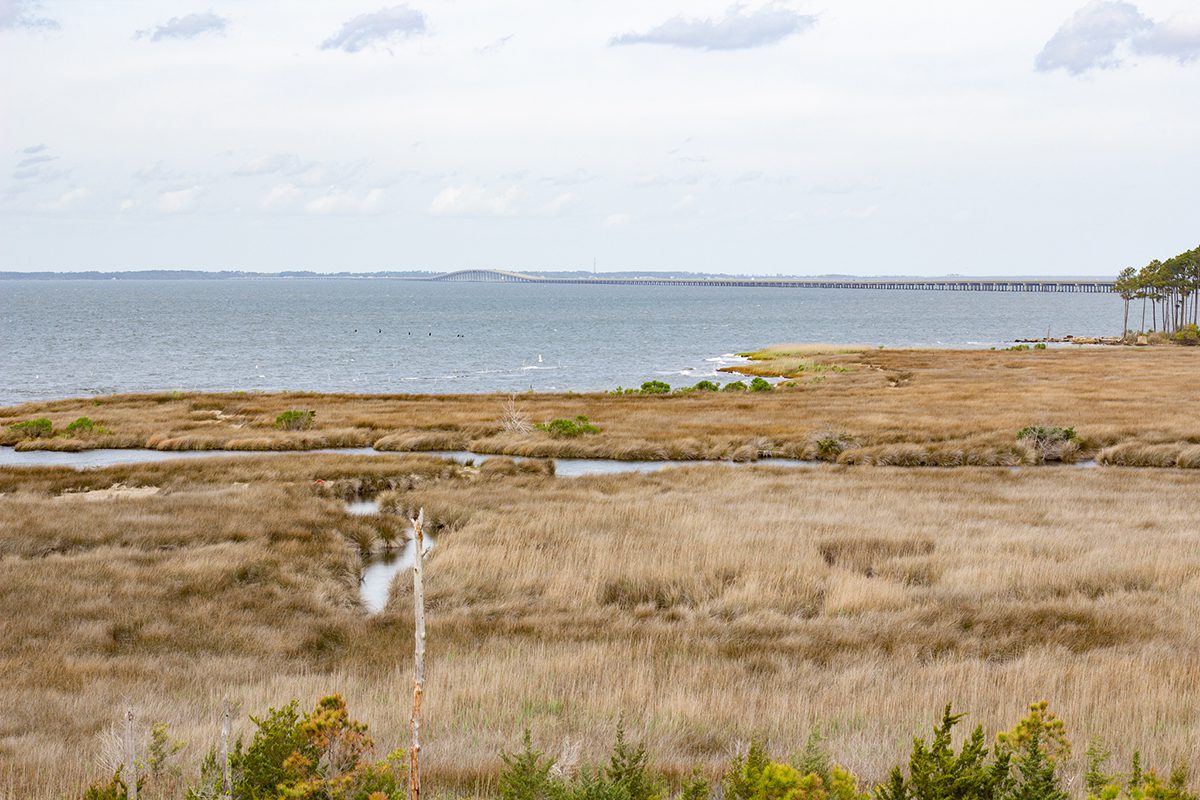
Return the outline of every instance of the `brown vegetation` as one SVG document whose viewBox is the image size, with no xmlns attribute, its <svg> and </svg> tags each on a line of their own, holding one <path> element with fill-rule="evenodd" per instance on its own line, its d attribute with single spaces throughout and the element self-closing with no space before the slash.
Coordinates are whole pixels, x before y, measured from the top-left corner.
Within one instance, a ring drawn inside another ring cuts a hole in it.
<svg viewBox="0 0 1200 800">
<path fill-rule="evenodd" d="M 904 465 L 1010 464 L 1037 459 L 1014 435 L 1025 426 L 1072 426 L 1081 436 L 1079 458 L 1115 445 L 1170 445 L 1179 449 L 1200 442 L 1200 430 L 1192 410 L 1198 397 L 1194 376 L 1200 368 L 1200 352 L 1192 349 L 1128 349 L 997 351 L 890 350 L 804 345 L 770 348 L 738 371 L 750 374 L 788 377 L 775 391 L 754 393 L 697 392 L 685 395 L 526 394 L 513 399 L 502 395 L 431 395 L 195 394 L 131 395 L 34 403 L 0 410 L 0 443 L 25 448 L 151 447 L 166 450 L 207 449 L 305 449 L 371 445 L 383 450 L 471 449 L 482 452 L 554 457 L 683 458 L 831 457 L 817 445 L 824 432 L 834 432 L 849 445 L 839 452 L 843 462 Z M 46 437 L 25 436 L 8 427 L 12 422 L 45 417 L 59 430 L 83 414 L 108 431 Z M 603 430 L 597 435 L 560 439 L 512 420 L 574 419 L 582 414 Z M 316 411 L 309 430 L 280 430 L 274 420 L 296 407 Z"/>
<path fill-rule="evenodd" d="M 340 499 L 383 492 L 384 505 L 400 510 L 422 506 L 439 527 L 438 546 L 426 567 L 429 639 L 425 765 L 431 788 L 489 787 L 499 766 L 496 755 L 529 726 L 539 742 L 578 741 L 587 760 L 601 752 L 621 711 L 669 772 L 722 765 L 737 740 L 767 734 L 781 752 L 798 751 L 815 723 L 848 767 L 875 780 L 929 724 L 929 711 L 951 700 L 994 730 L 1021 712 L 1029 698 L 1047 697 L 1079 738 L 1103 734 L 1125 759 L 1138 746 L 1152 763 L 1198 762 L 1191 715 L 1200 698 L 1195 620 L 1200 610 L 1200 518 L 1195 475 L 1114 469 L 911 471 L 830 466 L 813 470 L 687 468 L 650 474 L 556 480 L 541 467 L 495 460 L 478 470 L 428 458 L 287 455 L 139 465 L 81 472 L 55 469 L 0 470 L 0 741 L 0 791 L 45 798 L 97 775 L 109 728 L 126 702 L 188 743 L 188 764 L 213 742 L 225 692 L 247 713 L 297 697 L 306 706 L 330 691 L 342 692 L 385 750 L 406 739 L 412 636 L 406 581 L 397 581 L 389 611 L 367 617 L 355 596 L 361 554 L 395 537 L 401 516 L 350 517 Z M 89 502 L 84 495 L 116 486 L 157 488 L 156 493 L 117 491 Z"/>
</svg>

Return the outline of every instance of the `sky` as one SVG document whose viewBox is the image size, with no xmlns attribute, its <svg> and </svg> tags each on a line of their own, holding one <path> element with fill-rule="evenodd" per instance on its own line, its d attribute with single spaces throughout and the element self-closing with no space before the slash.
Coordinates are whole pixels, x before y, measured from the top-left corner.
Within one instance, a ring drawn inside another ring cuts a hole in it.
<svg viewBox="0 0 1200 800">
<path fill-rule="evenodd" d="M 754 274 L 1107 275 L 1200 245 L 1200 8 L 1194 0 L 922 0 L 798 0 L 794 2 L 422 0 L 396 5 L 364 0 L 317 3 L 201 0 L 0 0 L 0 270 L 244 269 L 325 271 L 523 269 L 675 270 Z"/>
</svg>

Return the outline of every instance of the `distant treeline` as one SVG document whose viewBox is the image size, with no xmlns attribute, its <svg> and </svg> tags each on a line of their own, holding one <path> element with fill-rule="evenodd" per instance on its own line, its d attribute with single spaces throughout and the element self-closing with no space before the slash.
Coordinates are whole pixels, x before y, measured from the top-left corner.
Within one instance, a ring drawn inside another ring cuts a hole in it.
<svg viewBox="0 0 1200 800">
<path fill-rule="evenodd" d="M 1131 301 L 1139 299 L 1143 301 L 1140 331 L 1152 330 L 1173 333 L 1183 332 L 1187 325 L 1195 326 L 1200 318 L 1200 246 L 1163 261 L 1155 259 L 1140 269 L 1127 267 L 1118 274 L 1113 288 L 1125 302 L 1123 336 L 1129 333 L 1129 310 Z M 1146 329 L 1146 311 L 1150 311 L 1151 327 Z"/>
</svg>

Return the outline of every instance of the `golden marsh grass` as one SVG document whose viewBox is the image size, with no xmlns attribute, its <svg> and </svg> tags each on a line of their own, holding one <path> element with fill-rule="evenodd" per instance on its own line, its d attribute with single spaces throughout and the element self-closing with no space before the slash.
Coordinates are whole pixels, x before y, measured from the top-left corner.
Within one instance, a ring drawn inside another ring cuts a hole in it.
<svg viewBox="0 0 1200 800">
<path fill-rule="evenodd" d="M 1200 763 L 1197 616 L 1200 611 L 1200 483 L 1195 473 L 1119 469 L 963 469 L 928 471 L 832 466 L 810 470 L 692 467 L 653 474 L 561 479 L 496 462 L 480 471 L 432 459 L 298 455 L 128 466 L 102 470 L 0 470 L 0 699 L 0 789 L 48 799 L 98 774 L 107 734 L 126 702 L 147 722 L 166 721 L 194 764 L 215 736 L 220 698 L 227 692 L 245 713 L 338 690 L 386 748 L 405 741 L 412 629 L 401 579 L 384 614 L 368 617 L 355 596 L 362 549 L 376 546 L 396 517 L 348 517 L 339 498 L 379 492 L 389 508 L 425 507 L 441 528 L 426 574 L 429 610 L 426 762 L 434 791 L 491 787 L 501 747 L 513 747 L 525 726 L 550 750 L 566 739 L 581 742 L 586 761 L 607 746 L 619 713 L 648 741 L 658 766 L 673 772 L 719 767 L 737 741 L 766 734 L 779 752 L 799 749 L 813 724 L 825 729 L 832 752 L 864 778 L 879 779 L 950 700 L 995 731 L 1043 696 L 1068 723 L 1080 755 L 1087 735 L 1104 735 L 1122 759 L 1139 747 L 1151 764 Z M 78 495 L 116 485 L 159 489 L 87 501 Z"/>
</svg>

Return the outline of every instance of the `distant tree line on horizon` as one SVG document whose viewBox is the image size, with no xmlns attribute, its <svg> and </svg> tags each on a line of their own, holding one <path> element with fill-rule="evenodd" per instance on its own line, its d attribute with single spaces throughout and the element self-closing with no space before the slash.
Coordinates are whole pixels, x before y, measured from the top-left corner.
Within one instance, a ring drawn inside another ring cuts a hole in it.
<svg viewBox="0 0 1200 800">
<path fill-rule="evenodd" d="M 1184 334 L 1195 331 L 1200 318 L 1200 246 L 1163 261 L 1155 259 L 1140 269 L 1127 267 L 1119 273 L 1114 283 L 1114 290 L 1124 301 L 1123 337 L 1129 337 L 1129 313 L 1131 301 L 1142 300 L 1142 319 L 1138 332 L 1159 331 L 1169 334 Z M 1146 328 L 1146 311 L 1150 312 L 1151 328 Z"/>
</svg>

